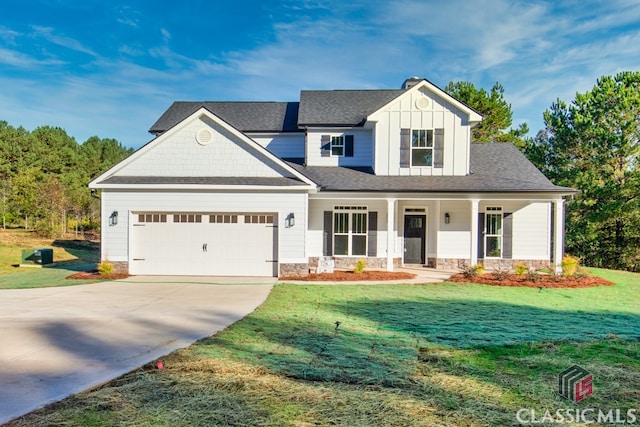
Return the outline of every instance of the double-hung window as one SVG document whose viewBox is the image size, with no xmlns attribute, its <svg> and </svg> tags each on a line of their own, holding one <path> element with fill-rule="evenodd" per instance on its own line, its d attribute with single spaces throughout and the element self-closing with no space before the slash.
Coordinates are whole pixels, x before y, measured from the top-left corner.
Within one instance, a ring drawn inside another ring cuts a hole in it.
<svg viewBox="0 0 640 427">
<path fill-rule="evenodd" d="M 433 166 L 433 130 L 417 129 L 413 129 L 411 137 L 411 167 L 429 166 Z"/>
<path fill-rule="evenodd" d="M 334 255 L 339 256 L 366 256 L 367 252 L 367 227 L 368 215 L 366 206 L 336 206 L 333 213 L 334 251 Z"/>
<path fill-rule="evenodd" d="M 502 256 L 503 220 L 502 207 L 487 207 L 485 215 L 485 249 L 486 257 L 501 258 Z"/>
<path fill-rule="evenodd" d="M 344 140 L 344 136 L 340 135 L 341 136 L 332 136 L 331 139 L 331 156 L 336 156 L 340 157 L 344 156 L 345 148 Z"/>
</svg>

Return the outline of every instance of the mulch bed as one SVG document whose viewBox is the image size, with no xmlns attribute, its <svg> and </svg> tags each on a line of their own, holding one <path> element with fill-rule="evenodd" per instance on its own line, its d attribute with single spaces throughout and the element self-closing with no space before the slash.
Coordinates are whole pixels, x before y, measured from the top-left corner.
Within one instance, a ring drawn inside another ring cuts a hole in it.
<svg viewBox="0 0 640 427">
<path fill-rule="evenodd" d="M 598 286 L 612 286 L 615 284 L 600 277 L 584 276 L 555 276 L 542 273 L 536 281 L 527 280 L 527 276 L 518 276 L 514 274 L 510 274 L 500 281 L 491 273 L 487 273 L 473 277 L 466 277 L 462 274 L 457 274 L 451 277 L 448 281 L 457 282 L 463 282 L 484 284 L 494 286 L 519 287 L 546 288 L 584 288 Z"/>
<path fill-rule="evenodd" d="M 411 273 L 401 272 L 371 271 L 364 271 L 360 273 L 355 273 L 352 271 L 336 271 L 332 273 L 323 273 L 311 274 L 304 276 L 287 276 L 279 277 L 279 280 L 313 281 L 377 281 L 400 280 L 412 279 L 416 277 L 416 275 Z"/>
<path fill-rule="evenodd" d="M 85 271 L 72 274 L 66 277 L 68 279 L 72 279 L 93 280 L 97 279 L 108 280 L 117 280 L 126 278 L 131 276 L 125 273 L 114 273 L 102 275 L 96 270 L 92 271 Z"/>
</svg>

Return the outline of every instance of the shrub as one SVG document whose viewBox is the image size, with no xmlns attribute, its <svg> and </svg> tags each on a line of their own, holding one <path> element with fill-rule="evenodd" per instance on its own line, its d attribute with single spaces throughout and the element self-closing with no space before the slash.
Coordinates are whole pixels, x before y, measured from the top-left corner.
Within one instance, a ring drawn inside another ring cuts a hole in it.
<svg viewBox="0 0 640 427">
<path fill-rule="evenodd" d="M 474 265 L 465 265 L 462 270 L 462 272 L 463 276 L 467 278 L 471 278 L 475 277 L 484 273 L 484 265 L 481 263 Z"/>
<path fill-rule="evenodd" d="M 528 267 L 524 264 L 522 263 L 520 263 L 516 265 L 515 264 L 514 271 L 517 276 L 522 276 L 528 271 Z"/>
<path fill-rule="evenodd" d="M 540 280 L 542 278 L 541 277 L 540 273 L 536 270 L 532 268 L 527 268 L 526 273 L 526 277 L 527 281 L 534 282 L 534 283 Z"/>
<path fill-rule="evenodd" d="M 364 271 L 366 267 L 366 263 L 364 259 L 359 259 L 356 264 L 354 269 L 354 273 L 359 274 L 363 272 Z"/>
<path fill-rule="evenodd" d="M 494 278 L 497 280 L 501 281 L 507 279 L 508 276 L 510 271 L 509 269 L 505 269 L 498 267 L 494 269 L 493 274 Z"/>
<path fill-rule="evenodd" d="M 106 260 L 101 262 L 98 266 L 98 272 L 103 276 L 111 274 L 113 271 L 113 264 Z"/>
<path fill-rule="evenodd" d="M 580 259 L 576 257 L 569 255 L 565 255 L 562 260 L 561 267 L 562 265 L 562 271 L 564 276 L 574 276 L 578 270 Z"/>
</svg>

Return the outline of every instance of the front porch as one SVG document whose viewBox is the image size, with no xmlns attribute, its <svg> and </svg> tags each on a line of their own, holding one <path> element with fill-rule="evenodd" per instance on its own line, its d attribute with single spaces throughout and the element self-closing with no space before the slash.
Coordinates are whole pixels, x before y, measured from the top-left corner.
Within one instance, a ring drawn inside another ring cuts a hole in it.
<svg viewBox="0 0 640 427">
<path fill-rule="evenodd" d="M 561 264 L 564 234 L 564 204 L 561 196 L 497 194 L 493 195 L 463 195 L 459 194 L 435 195 L 330 194 L 320 193 L 309 198 L 307 249 L 310 268 L 316 266 L 319 257 L 332 257 L 337 268 L 352 268 L 359 259 L 364 259 L 368 267 L 393 271 L 401 267 L 418 265 L 443 270 L 453 270 L 483 262 L 487 268 L 511 268 L 518 263 L 524 263 L 534 268 L 547 268 L 552 265 L 559 272 Z"/>
</svg>

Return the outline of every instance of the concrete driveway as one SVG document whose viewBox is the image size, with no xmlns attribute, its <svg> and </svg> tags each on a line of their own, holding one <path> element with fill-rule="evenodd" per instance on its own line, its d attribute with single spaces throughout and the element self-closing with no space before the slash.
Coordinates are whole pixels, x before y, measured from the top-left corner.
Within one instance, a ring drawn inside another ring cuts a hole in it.
<svg viewBox="0 0 640 427">
<path fill-rule="evenodd" d="M 0 424 L 57 400 L 98 385 L 221 330 L 250 313 L 266 299 L 276 278 L 160 277 L 140 276 L 120 281 L 65 287 L 16 290 L 0 290 Z"/>
</svg>

